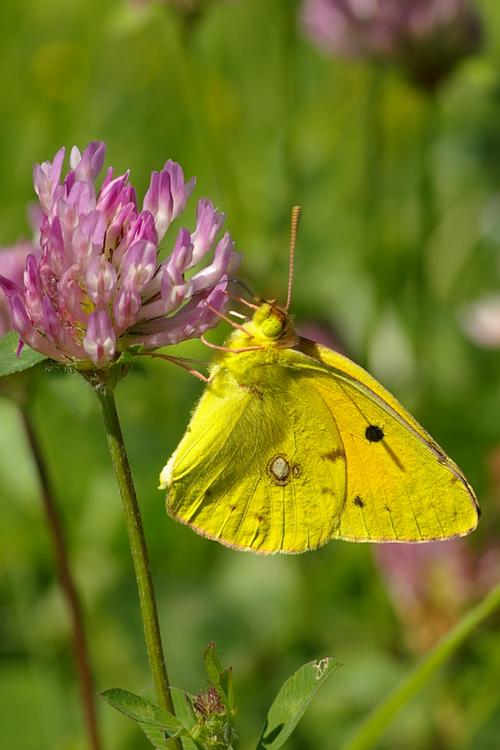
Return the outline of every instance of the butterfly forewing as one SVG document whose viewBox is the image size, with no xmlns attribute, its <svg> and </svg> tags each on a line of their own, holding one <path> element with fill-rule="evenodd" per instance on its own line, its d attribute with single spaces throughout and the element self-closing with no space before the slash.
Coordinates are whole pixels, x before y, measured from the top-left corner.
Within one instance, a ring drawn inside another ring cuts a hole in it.
<svg viewBox="0 0 500 750">
<path fill-rule="evenodd" d="M 312 378 L 313 386 L 321 392 L 335 417 L 345 451 L 348 470 L 347 493 L 340 530 L 340 538 L 358 541 L 426 541 L 464 535 L 477 527 L 478 509 L 474 494 L 462 473 L 410 414 L 378 382 L 350 360 L 323 347 L 314 345 L 320 364 L 327 366 L 327 378 L 318 374 Z"/>
</svg>

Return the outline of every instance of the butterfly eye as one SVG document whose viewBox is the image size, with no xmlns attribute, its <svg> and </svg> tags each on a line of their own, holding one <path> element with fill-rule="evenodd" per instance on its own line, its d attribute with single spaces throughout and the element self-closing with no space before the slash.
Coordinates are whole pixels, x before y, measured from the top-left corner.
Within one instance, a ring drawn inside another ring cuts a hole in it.
<svg viewBox="0 0 500 750">
<path fill-rule="evenodd" d="M 262 332 L 266 337 L 271 339 L 275 339 L 279 337 L 283 331 L 283 324 L 281 320 L 277 317 L 273 315 L 268 318 L 262 322 L 261 328 Z"/>
</svg>

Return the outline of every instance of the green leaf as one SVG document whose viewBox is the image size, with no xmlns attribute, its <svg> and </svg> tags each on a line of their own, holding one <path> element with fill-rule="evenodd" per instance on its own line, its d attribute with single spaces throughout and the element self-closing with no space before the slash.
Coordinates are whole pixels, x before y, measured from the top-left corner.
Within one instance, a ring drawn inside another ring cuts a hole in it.
<svg viewBox="0 0 500 750">
<path fill-rule="evenodd" d="M 116 688 L 100 692 L 100 696 L 117 710 L 138 722 L 144 732 L 155 748 L 162 750 L 169 747 L 168 739 L 187 734 L 187 730 L 183 723 L 175 716 L 167 711 L 131 692 L 126 690 Z"/>
<path fill-rule="evenodd" d="M 0 377 L 10 375 L 24 370 L 30 368 L 48 358 L 25 345 L 19 357 L 15 355 L 18 347 L 19 335 L 12 331 L 0 337 Z"/>
<path fill-rule="evenodd" d="M 116 709 L 137 722 L 154 747 L 158 750 L 168 750 L 171 746 L 170 740 L 178 737 L 181 741 L 183 750 L 205 750 L 204 745 L 196 739 L 197 724 L 191 706 L 185 692 L 177 688 L 170 688 L 171 695 L 176 714 L 175 716 L 167 711 L 131 692 L 121 689 L 111 689 L 100 692 L 100 696 Z"/>
<path fill-rule="evenodd" d="M 185 727 L 178 718 L 172 714 L 154 704 L 131 692 L 123 689 L 114 688 L 103 691 L 99 694 L 102 698 L 119 711 L 139 722 L 161 727 L 167 731 L 174 733 Z"/>
<path fill-rule="evenodd" d="M 329 656 L 322 659 L 310 662 L 304 665 L 283 684 L 269 711 L 261 737 L 257 746 L 257 750 L 276 750 L 282 746 L 292 733 L 303 714 L 319 689 L 334 670 L 340 666 L 338 662 Z"/>
</svg>

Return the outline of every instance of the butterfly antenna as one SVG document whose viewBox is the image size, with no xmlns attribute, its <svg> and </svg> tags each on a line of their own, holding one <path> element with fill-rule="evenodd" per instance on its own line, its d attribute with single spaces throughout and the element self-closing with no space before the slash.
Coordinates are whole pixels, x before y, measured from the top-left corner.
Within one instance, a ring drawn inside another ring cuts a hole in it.
<svg viewBox="0 0 500 750">
<path fill-rule="evenodd" d="M 293 206 L 291 214 L 291 224 L 290 243 L 289 266 L 288 286 L 287 299 L 285 310 L 288 312 L 290 307 L 292 291 L 294 267 L 294 263 L 295 249 L 298 229 L 301 213 L 301 206 Z"/>
<path fill-rule="evenodd" d="M 259 305 L 254 304 L 250 302 L 244 298 L 236 295 L 231 294 L 230 292 L 226 292 L 226 295 L 231 299 L 237 301 L 242 304 L 254 310 L 258 310 L 259 309 Z"/>
<path fill-rule="evenodd" d="M 239 279 L 234 279 L 233 282 L 236 285 L 240 286 L 243 290 L 245 292 L 257 303 L 261 303 L 261 299 L 256 296 L 249 287 L 249 286 Z"/>
</svg>

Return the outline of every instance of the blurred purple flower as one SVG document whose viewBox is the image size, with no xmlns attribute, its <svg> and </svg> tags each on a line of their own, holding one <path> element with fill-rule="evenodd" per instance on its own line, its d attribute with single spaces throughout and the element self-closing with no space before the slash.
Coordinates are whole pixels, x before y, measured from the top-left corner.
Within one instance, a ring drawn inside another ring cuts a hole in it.
<svg viewBox="0 0 500 750">
<path fill-rule="evenodd" d="M 331 54 L 349 57 L 366 57 L 371 59 L 393 62 L 402 66 L 414 81 L 427 88 L 434 88 L 453 68 L 460 59 L 476 51 L 479 47 L 482 35 L 480 19 L 470 0 L 304 0 L 302 12 L 302 23 L 307 34 L 320 48 Z"/>
<path fill-rule="evenodd" d="M 396 612 L 407 629 L 408 645 L 417 652 L 425 651 L 437 642 L 459 618 L 470 605 L 483 596 L 500 578 L 500 546 L 493 535 L 491 540 L 486 540 L 480 550 L 467 539 L 458 539 L 420 544 L 390 544 L 378 545 L 374 551 L 376 562 L 385 581 Z"/>
<path fill-rule="evenodd" d="M 28 255 L 23 283 L 0 275 L 0 285 L 9 300 L 13 327 L 31 347 L 58 361 L 84 367 L 109 365 L 125 348 L 136 344 L 151 349 L 199 336 L 219 321 L 211 308 L 224 309 L 226 282 L 239 261 L 230 235 L 226 232 L 215 246 L 213 258 L 206 267 L 192 271 L 212 250 L 225 218 L 206 198 L 198 202 L 196 229 L 192 232 L 180 228 L 171 256 L 160 263 L 158 257 L 159 245 L 172 222 L 181 214 L 194 187 L 194 179 L 185 182 L 181 166 L 169 160 L 160 172 L 153 172 L 142 210 L 138 209 L 135 191 L 128 181 L 129 172 L 115 177 L 109 167 L 99 191 L 94 184 L 104 162 L 105 144 L 92 141 L 82 154 L 75 146 L 70 155 L 70 170 L 60 182 L 65 149 L 58 150 L 53 161 L 34 166 L 34 183 L 42 211 L 40 223 L 40 256 Z"/>
<path fill-rule="evenodd" d="M 17 285 L 22 285 L 27 256 L 35 252 L 33 244 L 27 241 L 20 241 L 13 246 L 5 248 L 0 248 L 0 274 L 8 279 L 13 283 Z M 0 335 L 4 334 L 8 331 L 12 329 L 11 313 L 7 298 L 0 288 Z"/>
<path fill-rule="evenodd" d="M 297 331 L 300 336 L 316 342 L 342 354 L 347 354 L 345 345 L 340 336 L 338 331 L 334 329 L 330 323 L 307 318 L 297 326 Z"/>
</svg>

